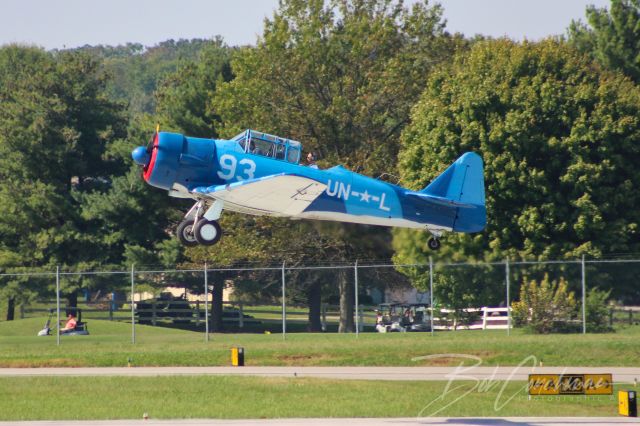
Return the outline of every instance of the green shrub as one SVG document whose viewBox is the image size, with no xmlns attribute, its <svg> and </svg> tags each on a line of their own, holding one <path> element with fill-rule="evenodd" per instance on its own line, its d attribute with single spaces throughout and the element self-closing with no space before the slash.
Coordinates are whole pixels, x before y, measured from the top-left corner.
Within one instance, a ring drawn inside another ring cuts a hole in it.
<svg viewBox="0 0 640 426">
<path fill-rule="evenodd" d="M 519 327 L 526 327 L 535 333 L 546 334 L 552 332 L 568 332 L 577 331 L 579 327 L 573 321 L 576 316 L 576 302 L 574 293 L 568 291 L 566 282 L 563 277 L 558 281 L 550 281 L 547 273 L 539 284 L 534 280 L 523 282 L 520 289 L 520 301 L 512 303 L 514 326 Z"/>
<path fill-rule="evenodd" d="M 593 288 L 587 293 L 585 306 L 586 324 L 587 331 L 592 332 L 610 332 L 614 330 L 609 324 L 609 310 L 607 301 L 609 298 L 611 291 L 601 291 L 596 288 Z"/>
</svg>

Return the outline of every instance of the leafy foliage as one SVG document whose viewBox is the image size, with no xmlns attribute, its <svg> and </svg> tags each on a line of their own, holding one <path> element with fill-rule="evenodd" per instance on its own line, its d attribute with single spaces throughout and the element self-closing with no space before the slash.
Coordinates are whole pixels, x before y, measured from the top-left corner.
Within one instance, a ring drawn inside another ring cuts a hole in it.
<svg viewBox="0 0 640 426">
<path fill-rule="evenodd" d="M 611 292 L 612 291 L 602 291 L 596 288 L 592 288 L 587 293 L 585 306 L 586 328 L 588 332 L 609 332 L 613 331 L 612 327 L 609 324 L 609 311 L 608 302 Z"/>
<path fill-rule="evenodd" d="M 2 164 L 0 171 L 0 191 L 2 195 L 0 229 L 2 250 L 15 266 L 25 265 L 77 264 L 89 259 L 94 254 L 83 235 L 91 232 L 78 214 L 81 195 L 101 185 L 111 168 L 111 164 L 103 159 L 102 154 L 109 143 L 124 134 L 124 118 L 121 105 L 109 101 L 104 94 L 104 81 L 95 62 L 85 54 L 69 53 L 53 56 L 38 49 L 9 46 L 0 50 L 0 97 L 3 107 L 0 113 L 0 153 Z"/>
<path fill-rule="evenodd" d="M 484 158 L 488 226 L 484 233 L 472 235 L 449 235 L 441 254 L 456 259 L 473 257 L 490 260 L 507 256 L 514 258 L 574 258 L 584 254 L 597 257 L 604 254 L 640 251 L 638 232 L 640 195 L 631 189 L 640 185 L 640 173 L 632 160 L 640 154 L 640 90 L 620 75 L 602 71 L 561 42 L 548 40 L 538 43 L 515 43 L 508 40 L 496 40 L 476 43 L 468 54 L 458 56 L 452 65 L 433 74 L 421 99 L 413 111 L 413 121 L 403 134 L 403 148 L 399 158 L 403 182 L 413 188 L 422 188 L 465 151 L 476 151 Z M 426 259 L 426 235 L 409 230 L 399 230 L 394 243 L 399 261 Z"/>
<path fill-rule="evenodd" d="M 121 104 L 109 100 L 105 94 L 105 80 L 98 63 L 89 55 L 77 52 L 64 52 L 54 55 L 35 48 L 12 45 L 0 48 L 0 177 L 0 268 L 45 267 L 51 268 L 55 265 L 72 265 L 82 268 L 93 266 L 100 257 L 93 243 L 94 230 L 81 218 L 82 200 L 84 195 L 106 184 L 114 165 L 103 157 L 106 147 L 116 139 L 123 136 L 126 122 Z M 5 292 L 25 296 L 30 286 L 24 285 L 22 291 L 17 291 L 17 281 L 5 285 Z M 71 291 L 81 284 L 78 280 L 65 280 L 66 291 Z"/>
<path fill-rule="evenodd" d="M 221 39 L 216 39 L 213 43 L 203 46 L 196 60 L 182 63 L 176 71 L 166 76 L 162 81 L 156 93 L 157 115 L 163 129 L 179 131 L 192 136 L 203 137 L 217 137 L 220 118 L 211 104 L 219 83 L 230 81 L 233 77 L 230 68 L 230 49 L 225 46 Z"/>
<path fill-rule="evenodd" d="M 187 40 L 183 39 L 177 40 L 170 39 L 151 47 L 146 47 L 138 43 L 129 43 L 117 46 L 85 46 L 74 50 L 89 54 L 99 59 L 105 72 L 111 77 L 107 83 L 106 90 L 110 98 L 129 103 L 129 114 L 134 115 L 142 113 L 154 113 L 156 108 L 156 101 L 154 93 L 164 78 L 175 71 L 184 64 L 196 60 L 204 47 L 218 42 L 213 40 L 199 39 Z"/>
<path fill-rule="evenodd" d="M 597 8 L 592 5 L 588 6 L 586 12 L 588 25 L 574 21 L 569 28 L 569 40 L 572 45 L 582 52 L 587 54 L 605 67 L 622 72 L 629 77 L 636 83 L 640 83 L 640 0 L 612 0 L 610 10 Z"/>
<path fill-rule="evenodd" d="M 514 326 L 526 326 L 536 333 L 545 334 L 555 331 L 565 331 L 569 329 L 568 325 L 570 320 L 574 319 L 576 315 L 576 302 L 574 293 L 567 290 L 567 282 L 562 278 L 558 281 L 550 281 L 547 274 L 539 283 L 534 280 L 522 283 L 520 291 L 520 301 L 512 303 Z"/>
<path fill-rule="evenodd" d="M 304 141 L 308 149 L 318 152 L 331 163 L 342 162 L 371 174 L 389 171 L 395 161 L 399 132 L 408 120 L 410 109 L 422 90 L 424 79 L 434 64 L 444 60 L 461 40 L 444 35 L 440 8 L 418 3 L 409 11 L 399 2 L 375 0 L 335 0 L 330 2 L 291 0 L 282 2 L 273 18 L 266 21 L 263 35 L 255 48 L 241 49 L 232 61 L 234 80 L 221 86 L 216 99 L 228 137 L 247 127 L 256 127 Z"/>
</svg>

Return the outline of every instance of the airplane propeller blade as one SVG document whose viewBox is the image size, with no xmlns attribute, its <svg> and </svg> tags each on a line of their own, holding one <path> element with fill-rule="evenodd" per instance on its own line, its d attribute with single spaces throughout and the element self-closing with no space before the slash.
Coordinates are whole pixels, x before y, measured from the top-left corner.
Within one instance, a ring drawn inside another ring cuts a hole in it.
<svg viewBox="0 0 640 426">
<path fill-rule="evenodd" d="M 157 132 L 156 131 L 149 141 L 146 147 L 146 150 L 149 155 L 150 153 L 151 155 L 154 144 L 155 141 L 157 136 Z"/>
</svg>

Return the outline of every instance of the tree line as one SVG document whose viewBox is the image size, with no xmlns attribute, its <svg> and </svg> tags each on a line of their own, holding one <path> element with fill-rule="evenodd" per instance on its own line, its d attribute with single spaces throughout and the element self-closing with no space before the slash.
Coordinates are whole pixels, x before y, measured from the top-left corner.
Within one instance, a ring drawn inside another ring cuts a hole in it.
<svg viewBox="0 0 640 426">
<path fill-rule="evenodd" d="M 133 43 L 122 46 L 87 46 L 77 49 L 48 52 L 35 47 L 8 45 L 0 48 L 0 271 L 7 272 L 62 267 L 76 270 L 135 265 L 185 266 L 207 262 L 219 266 L 282 262 L 291 265 L 391 258 L 400 263 L 428 262 L 427 233 L 347 224 L 281 220 L 224 213 L 222 220 L 226 235 L 216 247 L 182 248 L 171 233 L 189 205 L 145 185 L 130 157 L 131 148 L 146 143 L 155 127 L 201 137 L 230 137 L 248 127 L 302 141 L 306 149 L 320 154 L 320 166 L 341 165 L 371 176 L 394 175 L 405 187 L 422 188 L 465 151 L 477 151 L 485 161 L 488 227 L 477 235 L 449 235 L 435 260 L 572 259 L 584 255 L 595 258 L 640 252 L 639 173 L 634 160 L 640 157 L 640 71 L 640 0 L 612 0 L 609 9 L 586 8 L 586 22 L 571 22 L 565 35 L 536 42 L 464 36 L 447 32 L 441 6 L 423 1 L 408 7 L 398 0 L 284 0 L 266 24 L 254 46 L 228 47 L 222 39 L 168 41 L 150 48 Z M 353 281 L 345 274 L 301 278 L 291 297 L 310 306 L 309 330 L 318 331 L 321 295 L 334 293 L 341 306 L 340 331 L 353 330 Z M 437 297 L 446 304 L 491 303 L 491 278 L 481 274 L 462 274 L 438 278 Z M 0 295 L 11 317 L 15 305 L 52 290 L 50 284 L 15 278 L 0 279 Z M 423 271 L 403 269 L 378 279 L 381 283 L 409 281 L 418 287 L 426 285 Z M 614 284 L 603 280 L 615 297 L 640 301 L 640 292 L 631 279 Z M 72 304 L 79 288 L 109 286 L 108 278 L 87 282 L 80 278 L 66 282 L 64 292 Z M 250 295 L 265 276 L 255 273 L 236 283 L 240 293 Z M 214 317 L 221 320 L 221 296 L 225 277 L 214 280 Z"/>
</svg>

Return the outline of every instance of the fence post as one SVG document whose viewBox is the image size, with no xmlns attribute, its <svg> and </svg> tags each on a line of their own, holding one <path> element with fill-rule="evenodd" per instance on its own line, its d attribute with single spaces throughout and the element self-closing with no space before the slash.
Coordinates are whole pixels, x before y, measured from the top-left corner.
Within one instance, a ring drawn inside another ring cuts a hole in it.
<svg viewBox="0 0 640 426">
<path fill-rule="evenodd" d="M 323 332 L 326 331 L 327 327 L 326 310 L 327 312 L 327 303 L 323 303 L 321 306 L 321 328 Z"/>
<path fill-rule="evenodd" d="M 286 312 L 285 289 L 286 284 L 285 277 L 285 262 L 283 262 L 282 267 L 282 336 L 284 341 L 286 338 Z"/>
<path fill-rule="evenodd" d="M 135 320 L 135 309 L 134 294 L 135 290 L 134 269 L 134 264 L 132 264 L 131 267 L 131 302 L 131 311 L 132 333 L 132 344 L 136 343 Z"/>
<path fill-rule="evenodd" d="M 208 271 L 207 264 L 205 261 L 204 268 L 204 288 L 205 302 L 204 300 L 205 306 L 205 342 L 209 342 L 209 324 L 208 301 Z"/>
<path fill-rule="evenodd" d="M 510 273 L 509 260 L 507 257 L 505 260 L 506 295 L 507 321 L 507 335 L 510 336 L 511 322 L 510 298 Z"/>
<path fill-rule="evenodd" d="M 60 344 L 60 268 L 58 265 L 56 268 L 56 306 L 57 318 L 56 333 L 57 337 L 56 340 L 58 347 Z"/>
<path fill-rule="evenodd" d="M 483 315 L 483 320 L 482 329 L 485 330 L 487 329 L 487 307 L 482 307 Z"/>
<path fill-rule="evenodd" d="M 433 263 L 431 255 L 429 258 L 429 267 L 430 289 L 430 308 L 431 310 L 430 321 L 431 334 L 433 337 L 434 333 L 434 318 L 435 312 L 433 304 Z"/>
<path fill-rule="evenodd" d="M 113 321 L 113 300 L 111 300 L 108 305 L 109 307 L 109 321 Z"/>
<path fill-rule="evenodd" d="M 360 323 L 359 319 L 358 292 L 358 263 L 357 259 L 356 259 L 354 267 L 355 289 L 355 317 L 356 325 L 355 323 L 356 334 L 356 338 L 360 337 L 359 336 L 359 327 Z"/>
<path fill-rule="evenodd" d="M 20 306 L 20 318 L 23 319 L 25 318 L 25 307 L 24 303 L 21 303 Z"/>
<path fill-rule="evenodd" d="M 196 302 L 196 327 L 199 327 L 200 317 L 200 302 L 198 299 Z M 189 305 L 190 307 L 190 304 Z"/>
<path fill-rule="evenodd" d="M 614 310 L 611 306 L 609 309 L 609 326 L 612 327 L 613 327 L 613 320 Z"/>
<path fill-rule="evenodd" d="M 239 304 L 239 328 L 243 328 L 244 324 L 243 315 L 244 317 L 243 310 L 243 304 L 241 301 Z"/>
<path fill-rule="evenodd" d="M 581 264 L 581 268 L 582 300 L 582 314 L 583 330 L 583 334 L 586 334 L 586 282 L 585 261 L 585 257 L 586 256 L 582 255 Z"/>
<path fill-rule="evenodd" d="M 359 316 L 360 319 L 359 324 L 359 331 L 361 332 L 363 331 L 364 323 L 364 309 L 362 305 L 360 305 Z"/>
</svg>

